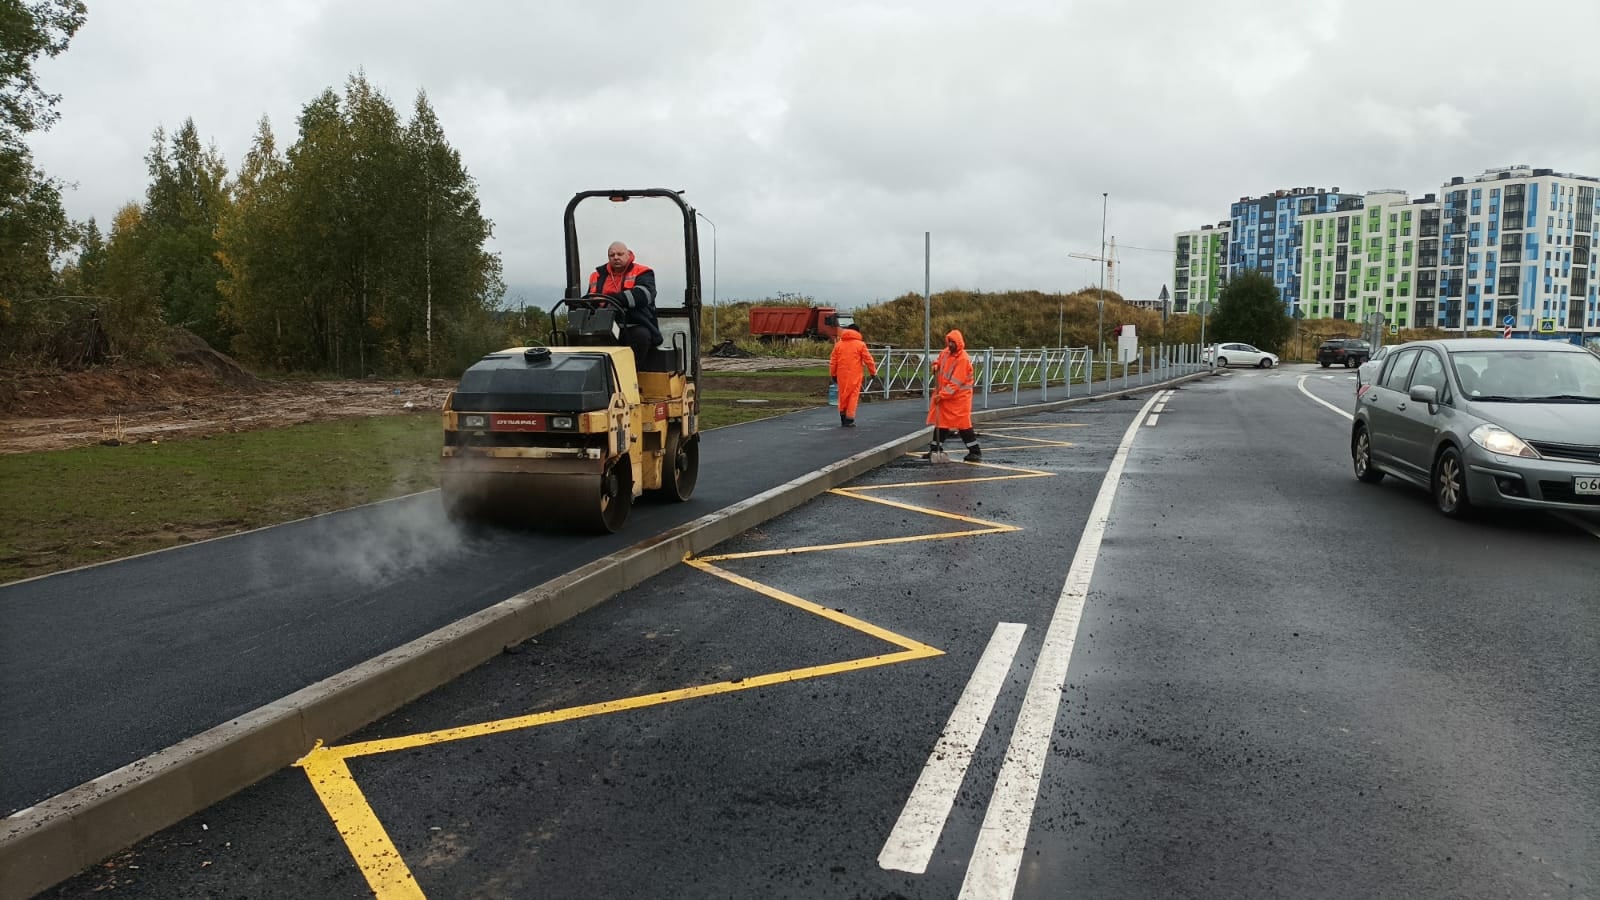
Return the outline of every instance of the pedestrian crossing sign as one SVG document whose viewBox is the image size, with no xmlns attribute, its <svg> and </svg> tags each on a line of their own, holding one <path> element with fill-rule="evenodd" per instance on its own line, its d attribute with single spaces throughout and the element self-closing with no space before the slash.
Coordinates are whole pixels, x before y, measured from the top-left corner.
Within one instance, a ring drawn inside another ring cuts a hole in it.
<svg viewBox="0 0 1600 900">
<path fill-rule="evenodd" d="M 1538 331 L 1543 334 L 1550 334 L 1556 332 L 1556 320 L 1552 318 L 1545 318 L 1540 320 Z"/>
</svg>

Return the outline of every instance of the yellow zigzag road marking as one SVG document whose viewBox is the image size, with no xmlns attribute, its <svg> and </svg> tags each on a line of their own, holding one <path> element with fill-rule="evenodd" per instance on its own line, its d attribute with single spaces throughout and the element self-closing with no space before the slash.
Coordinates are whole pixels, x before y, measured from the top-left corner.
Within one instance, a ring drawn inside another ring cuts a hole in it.
<svg viewBox="0 0 1600 900">
<path fill-rule="evenodd" d="M 375 896 L 381 900 L 411 900 L 425 896 L 349 769 L 348 759 L 428 746 L 797 681 L 884 666 L 942 655 L 942 650 L 713 565 L 719 561 L 854 548 L 1020 531 L 1020 526 L 989 521 L 865 494 L 872 491 L 1046 477 L 1054 473 L 987 463 L 969 463 L 970 467 L 998 470 L 1014 474 L 906 482 L 831 489 L 837 495 L 979 526 L 971 530 L 771 550 L 684 558 L 684 562 L 695 569 L 899 647 L 898 652 L 641 695 L 421 733 L 336 746 L 324 746 L 320 741 L 295 765 L 303 769 Z M 1006 437 L 1047 446 L 1073 446 L 1066 443 L 1010 435 Z M 1007 431 L 1027 428 L 1076 426 L 1012 426 Z"/>
</svg>

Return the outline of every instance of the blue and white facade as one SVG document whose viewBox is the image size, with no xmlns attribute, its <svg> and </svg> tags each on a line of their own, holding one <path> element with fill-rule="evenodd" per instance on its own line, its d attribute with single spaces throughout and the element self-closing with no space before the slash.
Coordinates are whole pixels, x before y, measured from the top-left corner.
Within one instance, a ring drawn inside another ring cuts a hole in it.
<svg viewBox="0 0 1600 900">
<path fill-rule="evenodd" d="M 1298 308 L 1301 294 L 1299 278 L 1301 260 L 1296 227 L 1300 216 L 1337 210 L 1346 199 L 1359 200 L 1359 194 L 1341 194 L 1337 186 L 1330 190 L 1310 187 L 1282 190 L 1255 198 L 1244 197 L 1230 206 L 1230 238 L 1227 266 L 1230 273 L 1254 270 L 1268 274 L 1279 291 L 1280 297 L 1291 314 Z"/>
<path fill-rule="evenodd" d="M 1454 177 L 1441 190 L 1440 247 L 1438 277 L 1438 304 L 1430 318 L 1437 327 L 1452 329 L 1499 329 L 1510 318 L 1515 333 L 1600 334 L 1600 296 L 1594 249 L 1600 242 L 1600 179 L 1520 166 L 1492 169 L 1474 178 Z M 1419 307 L 1418 321 L 1428 321 Z"/>
</svg>

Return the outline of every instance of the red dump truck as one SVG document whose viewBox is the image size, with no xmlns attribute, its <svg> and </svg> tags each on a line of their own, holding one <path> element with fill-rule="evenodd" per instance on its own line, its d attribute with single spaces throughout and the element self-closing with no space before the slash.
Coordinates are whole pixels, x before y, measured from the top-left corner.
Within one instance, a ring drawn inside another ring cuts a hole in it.
<svg viewBox="0 0 1600 900">
<path fill-rule="evenodd" d="M 838 336 L 840 327 L 851 322 L 852 315 L 839 315 L 834 307 L 780 306 L 776 307 L 751 307 L 750 312 L 750 333 L 764 342 L 789 339 L 835 340 Z"/>
</svg>

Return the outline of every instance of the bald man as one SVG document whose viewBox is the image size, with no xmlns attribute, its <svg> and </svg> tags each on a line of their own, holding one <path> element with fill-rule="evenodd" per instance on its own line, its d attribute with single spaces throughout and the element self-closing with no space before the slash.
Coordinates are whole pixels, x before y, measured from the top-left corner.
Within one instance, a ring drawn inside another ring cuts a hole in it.
<svg viewBox="0 0 1600 900">
<path fill-rule="evenodd" d="M 617 300 L 624 309 L 622 339 L 633 350 L 637 361 L 663 340 L 655 313 L 656 281 L 653 270 L 636 262 L 634 253 L 621 241 L 610 244 L 607 255 L 607 263 L 599 267 L 589 276 L 588 295 L 603 295 Z"/>
</svg>

